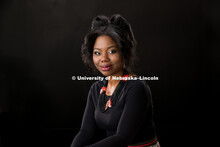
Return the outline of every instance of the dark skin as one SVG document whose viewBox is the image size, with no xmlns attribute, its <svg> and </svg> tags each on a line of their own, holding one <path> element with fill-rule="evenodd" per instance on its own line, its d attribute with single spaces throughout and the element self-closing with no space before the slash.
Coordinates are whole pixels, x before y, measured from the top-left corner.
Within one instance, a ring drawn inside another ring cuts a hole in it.
<svg viewBox="0 0 220 147">
<path fill-rule="evenodd" d="M 110 77 L 115 76 L 123 76 L 123 74 L 124 64 L 123 59 L 119 51 L 119 49 L 116 43 L 111 37 L 104 35 L 97 37 L 97 38 L 94 44 L 93 51 L 93 62 L 96 68 L 105 76 L 109 76 L 110 78 L 108 82 L 106 93 L 106 95 L 112 95 L 120 80 L 114 80 Z M 128 74 L 130 75 L 128 76 L 136 76 L 134 75 Z"/>
</svg>

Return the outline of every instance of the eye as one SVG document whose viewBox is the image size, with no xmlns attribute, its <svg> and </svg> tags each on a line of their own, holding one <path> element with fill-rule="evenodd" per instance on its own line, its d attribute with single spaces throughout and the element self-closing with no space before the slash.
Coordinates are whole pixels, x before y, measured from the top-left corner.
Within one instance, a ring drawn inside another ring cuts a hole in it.
<svg viewBox="0 0 220 147">
<path fill-rule="evenodd" d="M 115 49 L 112 50 L 108 53 L 113 54 L 117 52 L 117 50 Z"/>
<path fill-rule="evenodd" d="M 101 53 L 97 51 L 94 51 L 95 56 L 96 55 L 100 55 Z"/>
</svg>

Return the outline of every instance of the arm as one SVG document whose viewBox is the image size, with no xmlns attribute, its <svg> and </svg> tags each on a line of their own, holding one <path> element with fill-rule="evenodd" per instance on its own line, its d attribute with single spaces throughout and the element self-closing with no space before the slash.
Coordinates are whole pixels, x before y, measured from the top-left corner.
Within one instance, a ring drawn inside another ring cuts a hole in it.
<svg viewBox="0 0 220 147">
<path fill-rule="evenodd" d="M 124 109 L 119 122 L 116 133 L 115 135 L 111 136 L 91 145 L 91 147 L 113 147 L 111 146 L 118 147 L 124 147 L 131 143 L 144 121 L 147 111 L 151 97 L 150 89 L 142 82 L 137 82 L 136 86 L 131 87 L 126 96 Z"/>
<path fill-rule="evenodd" d="M 95 110 L 91 92 L 92 90 L 92 86 L 91 88 L 88 95 L 86 107 L 84 113 L 80 130 L 76 136 L 75 137 L 71 145 L 71 147 L 81 147 L 86 145 L 91 144 L 92 141 L 95 133 L 96 127 L 97 127 L 95 122 L 94 115 L 94 110 Z"/>
</svg>

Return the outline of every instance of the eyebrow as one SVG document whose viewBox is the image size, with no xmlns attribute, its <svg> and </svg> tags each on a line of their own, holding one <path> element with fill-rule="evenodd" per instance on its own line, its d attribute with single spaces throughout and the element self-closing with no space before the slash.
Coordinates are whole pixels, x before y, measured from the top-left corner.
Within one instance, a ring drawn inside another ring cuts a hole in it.
<svg viewBox="0 0 220 147">
<path fill-rule="evenodd" d="M 118 47 L 114 45 L 107 48 L 108 49 L 112 48 L 116 48 Z M 92 48 L 95 49 L 102 50 L 100 48 Z"/>
</svg>

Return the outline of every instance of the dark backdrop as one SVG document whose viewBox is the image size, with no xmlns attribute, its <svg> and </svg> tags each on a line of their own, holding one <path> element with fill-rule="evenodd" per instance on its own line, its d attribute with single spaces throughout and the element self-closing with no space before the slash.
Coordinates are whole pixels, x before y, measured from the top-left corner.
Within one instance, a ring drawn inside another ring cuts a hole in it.
<svg viewBox="0 0 220 147">
<path fill-rule="evenodd" d="M 154 102 L 154 113 L 158 136 L 162 147 L 179 147 L 189 143 L 193 138 L 199 134 L 195 129 L 202 130 L 208 126 L 198 127 L 204 113 L 202 103 L 215 96 L 217 81 L 213 78 L 217 75 L 217 63 L 219 43 L 218 41 L 220 32 L 219 25 L 219 8 L 214 1 L 202 0 L 136 0 L 132 1 L 124 0 L 116 0 L 106 1 L 98 0 L 88 1 L 82 0 L 78 1 L 70 0 L 1 0 L 0 5 L 0 90 L 1 145 L 5 147 L 14 146 L 39 146 L 68 147 L 79 129 L 86 102 L 88 91 L 93 81 L 85 81 L 71 80 L 72 76 L 82 75 L 91 76 L 82 63 L 80 55 L 80 48 L 84 37 L 90 26 L 93 17 L 99 14 L 103 14 L 109 16 L 116 13 L 123 15 L 131 24 L 138 43 L 137 51 L 139 62 L 136 73 L 143 76 L 159 76 L 159 81 L 147 81 L 151 88 Z M 181 145 L 173 145 L 177 142 Z"/>
</svg>

